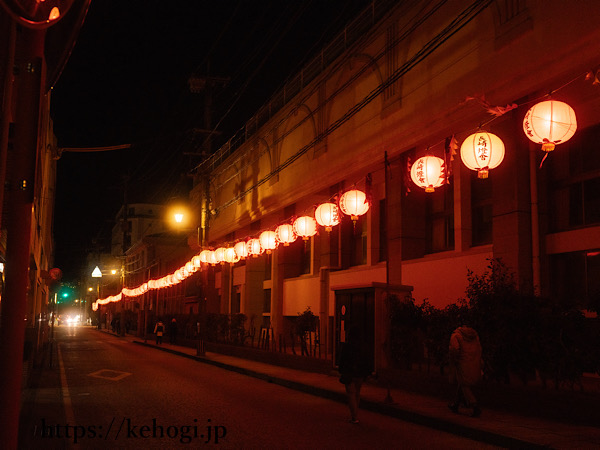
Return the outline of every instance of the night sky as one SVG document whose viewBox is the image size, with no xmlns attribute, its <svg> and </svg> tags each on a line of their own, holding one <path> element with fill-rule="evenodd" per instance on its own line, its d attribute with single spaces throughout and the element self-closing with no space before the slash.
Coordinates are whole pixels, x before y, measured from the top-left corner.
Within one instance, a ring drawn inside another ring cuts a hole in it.
<svg viewBox="0 0 600 450">
<path fill-rule="evenodd" d="M 85 267 L 85 256 L 98 247 L 108 252 L 114 217 L 123 203 L 126 185 L 128 202 L 164 202 L 173 197 L 185 195 L 190 181 L 186 174 L 199 160 L 183 154 L 194 151 L 191 129 L 203 127 L 201 96 L 189 92 L 188 79 L 192 73 L 228 79 L 227 85 L 214 95 L 213 124 L 219 123 L 221 139 L 213 149 L 231 137 L 264 103 L 347 23 L 369 4 L 369 0 L 248 0 L 190 1 L 92 0 L 86 19 L 69 60 L 52 93 L 52 115 L 59 148 L 92 147 L 132 144 L 130 149 L 98 153 L 64 153 L 58 162 L 58 176 L 54 234 L 56 242 L 55 266 L 63 269 L 65 282 L 76 278 Z"/>
</svg>

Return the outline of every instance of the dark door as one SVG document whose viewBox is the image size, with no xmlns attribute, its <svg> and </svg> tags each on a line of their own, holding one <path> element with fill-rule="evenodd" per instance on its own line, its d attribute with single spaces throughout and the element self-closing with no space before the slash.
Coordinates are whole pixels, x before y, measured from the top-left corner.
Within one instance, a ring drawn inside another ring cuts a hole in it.
<svg viewBox="0 0 600 450">
<path fill-rule="evenodd" d="M 374 290 L 371 288 L 363 289 L 335 290 L 335 343 L 334 348 L 336 352 L 335 357 L 335 365 L 338 366 L 338 361 L 340 346 L 346 339 L 348 330 L 354 326 L 358 327 L 361 331 L 367 346 L 371 368 L 372 371 L 374 367 Z"/>
</svg>

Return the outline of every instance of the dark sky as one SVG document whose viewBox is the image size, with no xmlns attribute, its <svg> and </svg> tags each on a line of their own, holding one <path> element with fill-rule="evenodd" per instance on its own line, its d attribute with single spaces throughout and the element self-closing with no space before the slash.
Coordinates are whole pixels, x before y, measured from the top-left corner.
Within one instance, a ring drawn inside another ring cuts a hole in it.
<svg viewBox="0 0 600 450">
<path fill-rule="evenodd" d="M 192 73 L 229 79 L 227 85 L 214 96 L 213 123 L 219 123 L 223 141 L 229 139 L 264 103 L 347 23 L 369 4 L 369 0 L 184 0 L 167 2 L 151 0 L 93 0 L 70 58 L 52 93 L 52 114 L 59 147 L 92 147 L 132 144 L 131 149 L 98 153 L 64 153 L 59 161 L 55 221 L 56 257 L 55 266 L 63 269 L 65 281 L 77 277 L 84 266 L 87 253 L 93 250 L 95 241 L 107 251 L 115 214 L 123 203 L 126 177 L 128 201 L 163 202 L 184 192 L 189 179 L 184 175 L 199 161 L 183 154 L 194 150 L 190 144 L 191 129 L 203 127 L 201 95 L 189 93 L 187 81 Z"/>
</svg>

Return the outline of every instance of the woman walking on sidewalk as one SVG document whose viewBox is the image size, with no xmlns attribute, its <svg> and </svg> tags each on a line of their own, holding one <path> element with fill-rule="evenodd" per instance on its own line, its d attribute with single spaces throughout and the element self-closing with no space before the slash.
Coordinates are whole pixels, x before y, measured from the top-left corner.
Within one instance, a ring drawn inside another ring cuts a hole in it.
<svg viewBox="0 0 600 450">
<path fill-rule="evenodd" d="M 456 400 L 448 406 L 454 413 L 458 413 L 459 406 L 463 404 L 467 407 L 473 408 L 472 417 L 479 417 L 481 413 L 477 400 L 472 391 L 472 387 L 480 381 L 482 367 L 481 360 L 482 349 L 477 332 L 472 328 L 465 326 L 460 326 L 451 335 L 449 347 L 450 373 L 450 379 L 457 384 Z"/>
<path fill-rule="evenodd" d="M 360 401 L 360 392 L 362 384 L 371 371 L 365 344 L 363 341 L 361 330 L 357 327 L 352 327 L 348 332 L 347 342 L 343 343 L 339 362 L 340 382 L 345 385 L 351 417 L 350 422 L 354 424 L 359 424 L 358 412 Z"/>
</svg>

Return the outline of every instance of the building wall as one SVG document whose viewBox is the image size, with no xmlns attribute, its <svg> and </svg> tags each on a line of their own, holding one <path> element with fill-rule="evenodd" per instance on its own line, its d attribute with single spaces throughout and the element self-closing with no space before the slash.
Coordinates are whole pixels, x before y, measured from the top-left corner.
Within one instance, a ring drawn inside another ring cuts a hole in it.
<svg viewBox="0 0 600 450">
<path fill-rule="evenodd" d="M 116 256 L 123 255 L 128 248 L 138 242 L 145 236 L 160 233 L 166 230 L 164 214 L 165 206 L 158 204 L 154 204 L 137 203 L 126 205 L 121 207 L 115 218 L 115 224 L 112 230 L 111 247 L 111 253 Z M 124 216 L 124 208 L 127 207 L 127 214 Z M 124 238 L 127 242 L 123 245 Z M 126 215 L 126 222 L 123 221 Z"/>
<path fill-rule="evenodd" d="M 542 155 L 538 145 L 529 142 L 521 129 L 525 111 L 552 90 L 555 99 L 570 102 L 580 116 L 582 129 L 600 122 L 598 91 L 582 75 L 597 63 L 600 11 L 593 1 L 582 1 L 575 6 L 559 1 L 495 1 L 463 24 L 454 23 L 466 7 L 464 2 L 450 1 L 435 10 L 428 2 L 407 2 L 394 8 L 387 17 L 328 67 L 322 76 L 316 79 L 209 174 L 212 209 L 208 242 L 214 246 L 229 245 L 314 210 L 314 206 L 353 186 L 365 189 L 367 176 L 371 176 L 372 209 L 367 215 L 367 264 L 347 267 L 348 237 L 343 230 L 323 231 L 312 238 L 313 258 L 310 275 L 286 279 L 284 254 L 274 255 L 270 281 L 261 284 L 253 274 L 259 262 L 246 263 L 243 312 L 257 312 L 266 288 L 271 290 L 271 324 L 281 333 L 281 319 L 310 308 L 323 319 L 334 314 L 332 286 L 366 286 L 378 282 L 413 286 L 412 295 L 442 307 L 464 296 L 467 270 L 482 272 L 489 257 L 502 258 L 514 273 L 520 289 L 549 294 L 546 254 L 540 255 L 540 270 L 536 269 L 537 248 L 555 251 L 565 240 L 559 235 L 539 239 L 535 226 L 537 218 L 544 232 L 546 216 L 535 214 L 538 199 L 533 197 L 532 184 L 545 195 L 547 178 L 538 166 Z M 455 154 L 452 162 L 444 144 L 453 135 L 459 144 L 481 125 L 502 138 L 507 148 L 503 164 L 490 172 L 489 179 L 478 181 Z M 429 197 L 407 179 L 408 164 L 429 153 L 446 159 L 451 182 Z M 580 230 L 577 240 L 584 249 L 600 248 L 596 227 Z M 489 237 L 481 236 L 485 220 L 492 224 Z M 387 222 L 382 221 L 381 201 L 386 206 Z M 383 246 L 390 265 L 380 262 Z M 316 286 L 330 286 L 327 293 Z M 379 239 L 383 229 L 388 240 Z"/>
</svg>

